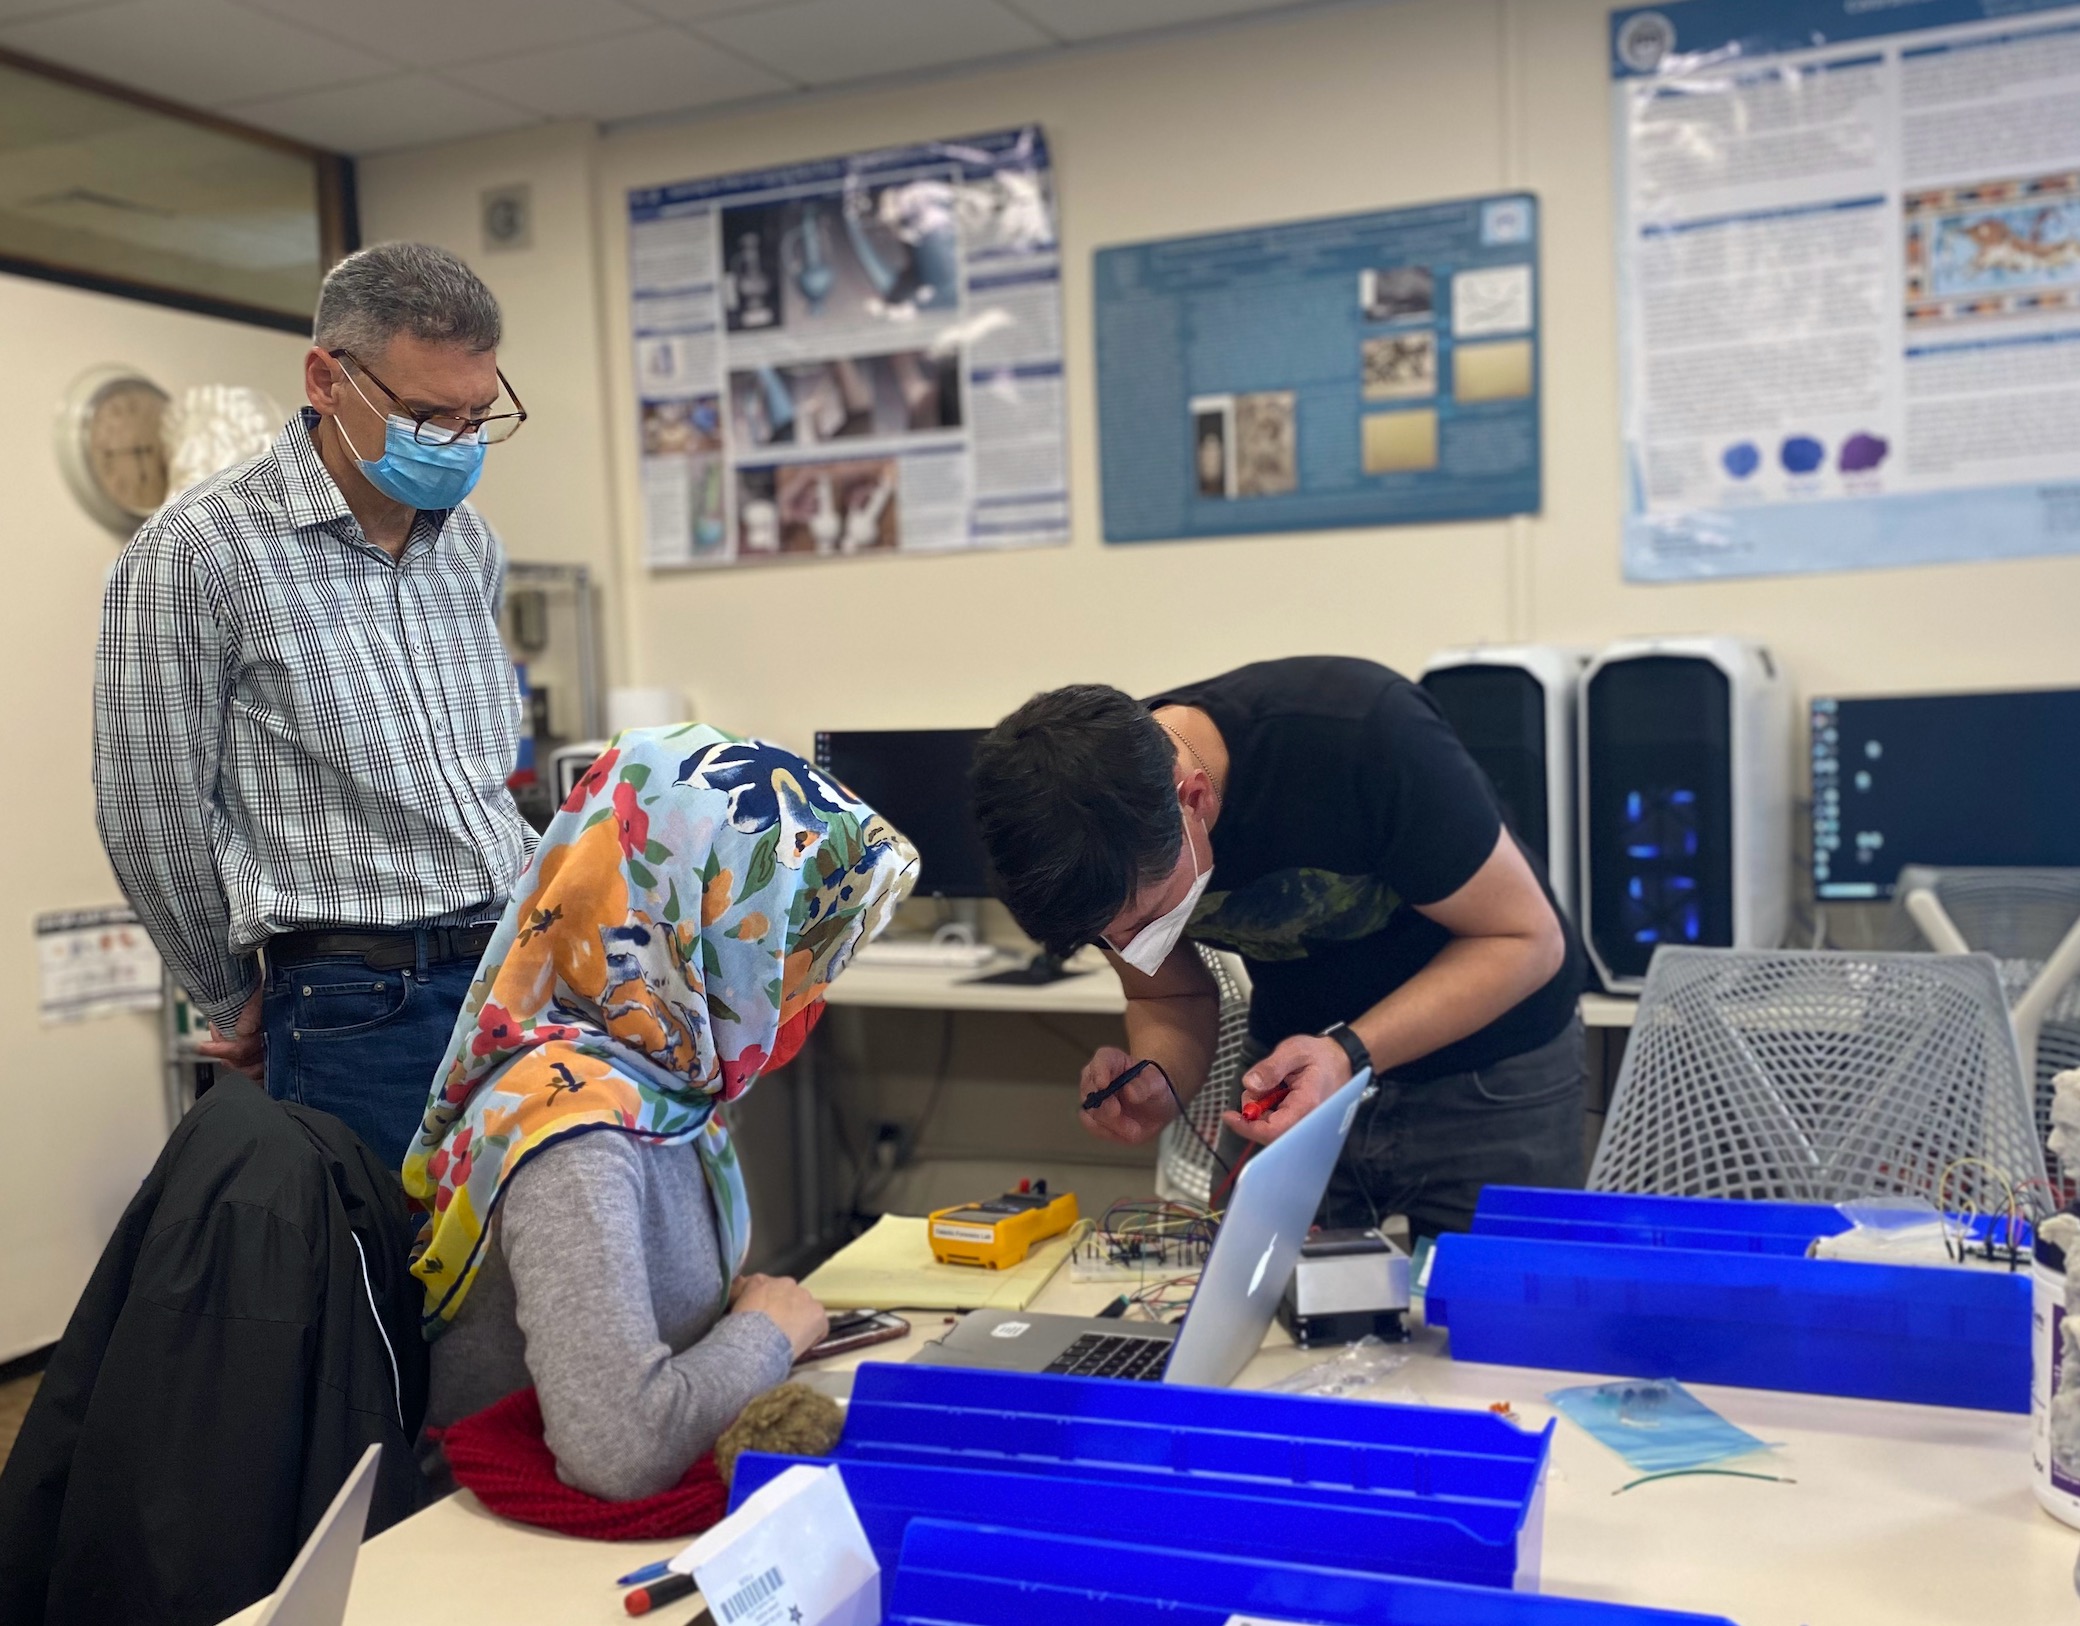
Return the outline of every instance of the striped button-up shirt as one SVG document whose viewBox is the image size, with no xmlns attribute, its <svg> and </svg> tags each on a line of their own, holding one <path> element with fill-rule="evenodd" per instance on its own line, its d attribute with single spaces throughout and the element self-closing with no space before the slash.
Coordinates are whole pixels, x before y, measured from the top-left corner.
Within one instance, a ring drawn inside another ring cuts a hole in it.
<svg viewBox="0 0 2080 1626">
<path fill-rule="evenodd" d="M 99 830 L 122 887 L 181 985 L 208 1019 L 227 1028 L 258 983 L 254 953 L 272 934 L 313 928 L 386 929 L 487 918 L 502 905 L 531 851 L 532 839 L 505 784 L 515 760 L 521 707 L 514 669 L 497 630 L 505 561 L 495 535 L 471 507 L 419 512 L 399 558 L 368 541 L 318 456 L 307 408 L 263 455 L 204 482 L 152 517 L 124 550 L 107 586 L 96 667 L 94 772 Z"/>
</svg>

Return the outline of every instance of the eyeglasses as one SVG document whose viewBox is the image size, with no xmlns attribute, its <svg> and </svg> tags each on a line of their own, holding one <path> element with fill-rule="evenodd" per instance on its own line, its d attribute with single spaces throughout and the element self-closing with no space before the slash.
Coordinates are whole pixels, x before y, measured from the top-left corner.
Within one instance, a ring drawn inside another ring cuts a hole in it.
<svg viewBox="0 0 2080 1626">
<path fill-rule="evenodd" d="M 463 417 L 436 411 L 430 412 L 413 409 L 356 356 L 343 348 L 326 352 L 334 359 L 350 361 L 389 398 L 400 414 L 413 420 L 415 441 L 428 445 L 444 445 L 480 430 L 484 444 L 498 444 L 510 438 L 528 418 L 524 405 L 501 370 L 494 368 L 500 384 L 513 403 L 516 411 L 480 417 Z"/>
</svg>

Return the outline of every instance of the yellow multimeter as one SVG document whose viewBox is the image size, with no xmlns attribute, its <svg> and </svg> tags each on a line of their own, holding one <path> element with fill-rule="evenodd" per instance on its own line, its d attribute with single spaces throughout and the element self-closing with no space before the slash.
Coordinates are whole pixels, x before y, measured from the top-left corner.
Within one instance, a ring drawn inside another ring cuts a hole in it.
<svg viewBox="0 0 2080 1626">
<path fill-rule="evenodd" d="M 1021 1183 L 1021 1189 L 992 1200 L 938 1210 L 929 1215 L 928 1234 L 933 1255 L 939 1262 L 1002 1269 L 1020 1264 L 1035 1244 L 1068 1231 L 1080 1217 L 1074 1193 L 1049 1198 L 1044 1181 Z"/>
</svg>

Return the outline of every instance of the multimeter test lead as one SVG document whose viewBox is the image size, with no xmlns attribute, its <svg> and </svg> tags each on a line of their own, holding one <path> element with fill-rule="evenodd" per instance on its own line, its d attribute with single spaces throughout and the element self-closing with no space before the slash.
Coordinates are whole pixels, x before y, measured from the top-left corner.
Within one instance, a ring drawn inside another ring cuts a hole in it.
<svg viewBox="0 0 2080 1626">
<path fill-rule="evenodd" d="M 1291 1091 L 1290 1084 L 1281 1083 L 1263 1095 L 1243 1103 L 1239 1110 L 1240 1116 L 1247 1122 L 1256 1122 L 1271 1113 L 1284 1101 Z"/>
</svg>

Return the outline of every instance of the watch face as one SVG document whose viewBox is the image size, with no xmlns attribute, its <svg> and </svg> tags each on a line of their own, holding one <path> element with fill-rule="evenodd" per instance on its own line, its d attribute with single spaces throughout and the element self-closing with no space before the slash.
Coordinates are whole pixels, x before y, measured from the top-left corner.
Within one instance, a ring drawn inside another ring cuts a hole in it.
<svg viewBox="0 0 2080 1626">
<path fill-rule="evenodd" d="M 168 481 L 166 460 L 160 433 L 165 396 L 142 380 L 115 382 L 97 394 L 89 410 L 85 427 L 86 461 L 95 484 L 121 508 L 140 519 L 154 511 L 165 499 Z"/>
</svg>

